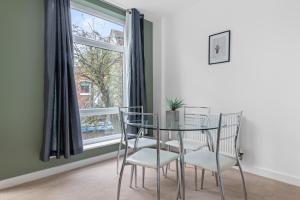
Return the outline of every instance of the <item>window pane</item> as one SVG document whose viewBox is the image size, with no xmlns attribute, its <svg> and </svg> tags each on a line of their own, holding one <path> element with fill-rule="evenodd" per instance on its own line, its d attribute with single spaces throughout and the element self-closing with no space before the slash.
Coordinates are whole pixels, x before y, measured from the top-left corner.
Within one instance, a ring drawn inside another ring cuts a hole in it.
<svg viewBox="0 0 300 200">
<path fill-rule="evenodd" d="M 100 114 L 102 115 L 87 116 L 81 117 L 81 127 L 82 137 L 85 143 L 86 144 L 90 143 L 94 143 L 95 139 L 100 139 L 106 136 L 112 136 L 120 133 L 119 118 L 118 114 Z"/>
<path fill-rule="evenodd" d="M 80 81 L 80 95 L 90 95 L 91 93 L 91 82 L 87 81 Z"/>
<path fill-rule="evenodd" d="M 122 106 L 123 102 L 123 53 L 108 50 L 80 44 L 74 43 L 74 69 L 77 92 L 78 104 L 80 109 L 90 109 L 91 113 L 81 118 L 82 131 L 83 139 L 91 139 L 114 134 L 120 133 L 118 123 L 119 121 L 115 119 L 119 115 L 107 114 L 103 111 L 100 113 L 94 112 L 95 109 Z"/>
<path fill-rule="evenodd" d="M 72 17 L 72 21 L 73 35 L 74 35 L 90 39 L 97 41 L 107 42 L 108 43 L 119 46 L 123 46 L 124 44 L 124 30 L 123 26 L 103 19 L 74 9 L 72 9 L 71 12 Z"/>
</svg>

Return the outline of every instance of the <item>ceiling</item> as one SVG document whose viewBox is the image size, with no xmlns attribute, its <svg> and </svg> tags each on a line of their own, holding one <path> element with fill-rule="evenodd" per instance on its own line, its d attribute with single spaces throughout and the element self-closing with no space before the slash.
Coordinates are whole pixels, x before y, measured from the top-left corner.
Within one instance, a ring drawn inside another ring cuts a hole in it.
<svg viewBox="0 0 300 200">
<path fill-rule="evenodd" d="M 170 15 L 177 13 L 186 8 L 200 1 L 198 0 L 106 0 L 106 1 L 119 7 L 128 9 L 129 8 L 136 8 L 146 15 L 144 16 L 147 17 L 151 19 L 151 18 L 155 19 Z"/>
</svg>

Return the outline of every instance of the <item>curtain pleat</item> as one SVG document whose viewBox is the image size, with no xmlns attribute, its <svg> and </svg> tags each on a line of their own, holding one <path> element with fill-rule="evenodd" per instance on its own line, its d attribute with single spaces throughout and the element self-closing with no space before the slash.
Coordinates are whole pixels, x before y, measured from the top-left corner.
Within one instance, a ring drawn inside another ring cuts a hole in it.
<svg viewBox="0 0 300 200">
<path fill-rule="evenodd" d="M 73 46 L 71 20 L 70 9 L 70 0 L 45 0 L 45 70 L 44 93 L 44 135 L 40 158 L 43 161 L 48 161 L 51 156 L 68 158 L 72 155 L 78 154 L 82 152 L 83 148 L 81 132 L 79 111 L 78 107 L 74 75 L 73 66 Z"/>
<path fill-rule="evenodd" d="M 143 24 L 143 15 L 141 15 L 137 9 L 131 9 L 131 29 L 132 27 L 131 36 L 131 43 L 132 47 L 130 48 L 131 52 L 129 52 L 130 56 L 130 75 L 129 98 L 129 106 L 143 106 L 146 112 L 147 106 L 146 98 L 145 77 L 144 55 L 144 51 Z"/>
<path fill-rule="evenodd" d="M 128 64 L 127 68 L 129 72 L 129 106 L 143 106 L 144 112 L 147 112 L 146 90 L 145 75 L 145 71 L 144 48 L 144 16 L 140 14 L 140 13 L 137 9 L 133 8 L 130 13 L 127 13 L 127 26 L 130 30 L 125 32 L 129 34 L 126 38 L 128 41 L 126 48 L 128 50 L 126 59 Z M 138 129 L 131 128 L 131 133 L 136 133 Z"/>
</svg>

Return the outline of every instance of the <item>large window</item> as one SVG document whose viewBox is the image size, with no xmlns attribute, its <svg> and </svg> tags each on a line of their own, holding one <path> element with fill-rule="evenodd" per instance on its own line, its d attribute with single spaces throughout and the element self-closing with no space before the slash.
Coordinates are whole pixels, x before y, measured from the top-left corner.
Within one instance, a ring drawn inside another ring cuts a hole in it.
<svg viewBox="0 0 300 200">
<path fill-rule="evenodd" d="M 117 107 L 123 105 L 123 100 L 125 95 L 123 91 L 123 81 L 124 31 L 124 24 L 117 20 L 93 10 L 79 6 L 73 5 L 71 10 L 73 37 L 74 41 L 74 70 L 78 101 L 81 117 L 82 134 L 84 144 L 88 144 L 116 138 L 119 137 L 120 130 L 118 116 L 118 111 Z"/>
</svg>

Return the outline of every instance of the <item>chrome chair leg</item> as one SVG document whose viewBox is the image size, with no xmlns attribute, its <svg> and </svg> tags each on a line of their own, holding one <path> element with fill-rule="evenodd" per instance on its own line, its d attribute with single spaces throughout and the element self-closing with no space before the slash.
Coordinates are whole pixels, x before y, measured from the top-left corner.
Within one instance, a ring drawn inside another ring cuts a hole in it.
<svg viewBox="0 0 300 200">
<path fill-rule="evenodd" d="M 120 141 L 117 155 L 117 174 L 119 174 L 119 163 L 120 153 L 122 146 L 122 142 L 123 134 L 122 132 L 120 139 Z"/>
<path fill-rule="evenodd" d="M 165 174 L 164 167 L 161 167 L 163 176 L 165 176 Z"/>
<path fill-rule="evenodd" d="M 142 167 L 142 187 L 145 188 L 145 167 Z"/>
<path fill-rule="evenodd" d="M 242 168 L 238 160 L 237 164 L 238 162 L 238 165 L 241 176 L 243 184 L 243 188 L 244 196 L 245 200 L 247 200 L 247 194 L 245 181 L 243 173 Z"/>
<path fill-rule="evenodd" d="M 214 173 L 216 184 L 217 188 L 219 186 L 218 175 L 218 173 Z"/>
<path fill-rule="evenodd" d="M 217 176 L 218 176 L 219 185 L 221 194 L 221 200 L 225 200 L 224 189 L 223 181 L 222 178 L 220 170 L 216 175 Z"/>
<path fill-rule="evenodd" d="M 119 166 L 120 152 L 122 144 L 121 142 L 120 142 L 117 154 L 117 174 L 119 174 Z"/>
<path fill-rule="evenodd" d="M 130 188 L 132 188 L 133 177 L 134 169 L 134 165 L 131 166 L 131 171 L 130 184 Z"/>
<path fill-rule="evenodd" d="M 170 170 L 170 163 L 166 165 L 166 170 L 165 175 L 167 178 L 168 168 Z M 168 151 L 170 151 L 170 146 L 168 146 Z"/>
<path fill-rule="evenodd" d="M 202 169 L 201 183 L 201 188 L 203 191 L 204 179 L 205 173 L 205 169 Z"/>
<path fill-rule="evenodd" d="M 119 151 L 118 149 L 117 158 L 117 169 L 116 170 L 118 176 L 119 173 Z"/>
<path fill-rule="evenodd" d="M 197 191 L 197 178 L 198 180 L 197 175 L 197 166 L 194 166 L 195 174 L 195 191 Z"/>
<path fill-rule="evenodd" d="M 120 173 L 119 178 L 118 186 L 117 195 L 117 200 L 121 199 L 120 198 L 120 192 L 122 180 L 122 178 L 125 166 L 125 162 L 123 162 Z"/>
<path fill-rule="evenodd" d="M 164 177 L 167 178 L 168 166 L 167 165 L 165 166 Z"/>
<path fill-rule="evenodd" d="M 166 165 L 165 176 L 166 177 L 167 177 L 168 169 L 168 165 L 170 164 Z"/>
<path fill-rule="evenodd" d="M 179 182 L 179 171 L 178 162 L 178 158 L 176 161 L 176 182 Z"/>
<path fill-rule="evenodd" d="M 157 170 L 157 198 L 155 199 L 160 200 L 160 168 L 159 167 L 155 170 Z"/>
<path fill-rule="evenodd" d="M 187 154 L 187 150 L 185 149 L 183 151 L 185 156 Z M 187 167 L 187 165 L 188 164 L 184 163 L 184 167 Z"/>
<path fill-rule="evenodd" d="M 213 138 L 210 131 L 206 131 L 207 138 L 208 142 L 207 140 L 208 146 L 208 150 L 214 152 Z M 212 176 L 215 176 L 214 172 L 212 172 Z M 217 178 L 216 179 L 217 181 Z"/>
</svg>

